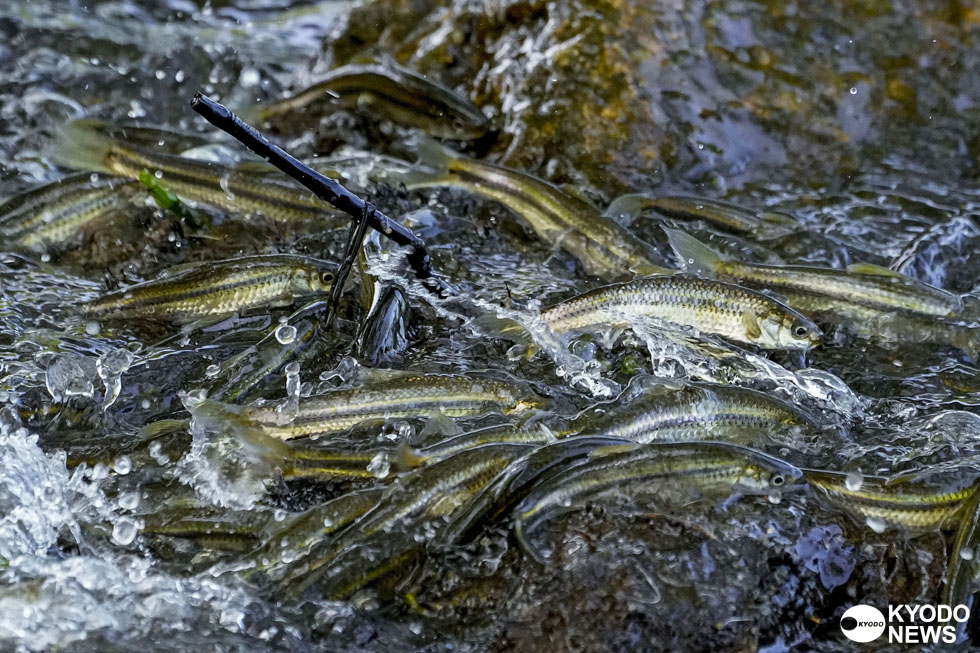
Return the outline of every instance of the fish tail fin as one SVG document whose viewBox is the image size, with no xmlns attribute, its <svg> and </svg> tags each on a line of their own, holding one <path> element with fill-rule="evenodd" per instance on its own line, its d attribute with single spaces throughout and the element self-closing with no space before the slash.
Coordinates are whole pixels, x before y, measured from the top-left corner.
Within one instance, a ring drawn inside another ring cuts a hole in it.
<svg viewBox="0 0 980 653">
<path fill-rule="evenodd" d="M 450 173 L 450 165 L 459 158 L 459 154 L 445 147 L 433 139 L 422 136 L 415 141 L 417 157 L 416 163 L 406 171 L 394 171 L 385 173 L 383 179 L 391 183 L 404 184 L 407 189 L 413 189 L 444 185 Z"/>
<path fill-rule="evenodd" d="M 626 216 L 631 220 L 636 218 L 650 205 L 651 199 L 649 195 L 639 193 L 635 194 L 628 194 L 622 195 L 613 200 L 604 212 L 604 216 L 616 220 L 618 220 Z"/>
<path fill-rule="evenodd" d="M 538 549 L 533 545 L 528 537 L 527 527 L 522 516 L 518 516 L 514 521 L 514 536 L 521 550 L 530 558 L 537 563 L 543 566 L 547 564 L 547 557 Z"/>
<path fill-rule="evenodd" d="M 471 321 L 471 326 L 480 332 L 503 339 L 512 341 L 526 348 L 527 356 L 531 357 L 539 348 L 531 333 L 523 324 L 512 318 L 502 318 L 495 315 L 484 315 Z"/>
<path fill-rule="evenodd" d="M 49 154 L 59 165 L 80 170 L 88 170 L 112 173 L 108 166 L 107 159 L 116 141 L 107 133 L 108 127 L 105 122 L 93 120 L 77 120 L 69 123 L 61 128 L 54 142 L 49 149 Z"/>
<path fill-rule="evenodd" d="M 683 268 L 691 272 L 708 275 L 712 275 L 725 260 L 719 253 L 688 234 L 678 230 L 664 227 L 664 231 L 667 235 L 670 245 Z"/>
<path fill-rule="evenodd" d="M 401 441 L 398 445 L 394 459 L 394 465 L 397 470 L 402 471 L 406 471 L 417 468 L 427 462 L 429 458 L 420 454 L 418 450 L 410 445 L 406 441 Z"/>
<path fill-rule="evenodd" d="M 260 427 L 250 422 L 242 413 L 242 407 L 207 399 L 188 407 L 193 419 L 193 428 L 225 437 L 229 436 L 239 443 L 241 447 L 249 452 L 254 459 L 263 459 L 274 463 L 297 458 L 294 450 L 286 443 L 269 435 Z"/>
<path fill-rule="evenodd" d="M 144 440 L 149 441 L 169 434 L 187 430 L 189 426 L 189 421 L 185 419 L 162 419 L 150 423 L 144 426 L 141 430 L 141 434 Z"/>
</svg>

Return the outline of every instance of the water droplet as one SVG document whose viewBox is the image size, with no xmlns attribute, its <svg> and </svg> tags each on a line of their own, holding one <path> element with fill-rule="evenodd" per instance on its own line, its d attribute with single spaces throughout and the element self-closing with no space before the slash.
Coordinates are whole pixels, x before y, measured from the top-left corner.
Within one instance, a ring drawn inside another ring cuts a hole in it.
<svg viewBox="0 0 980 653">
<path fill-rule="evenodd" d="M 275 329 L 275 337 L 280 344 L 287 345 L 291 343 L 295 340 L 297 331 L 295 327 L 290 325 L 281 325 Z"/>
<path fill-rule="evenodd" d="M 388 476 L 391 466 L 386 452 L 381 452 L 375 456 L 367 466 L 367 471 L 372 474 L 377 478 L 382 479 Z"/>
<path fill-rule="evenodd" d="M 154 177 L 158 179 L 162 179 L 164 175 L 162 171 L 157 169 L 154 173 Z"/>
<path fill-rule="evenodd" d="M 121 455 L 114 461 L 113 468 L 118 475 L 128 475 L 132 469 L 132 461 L 127 455 Z"/>
<path fill-rule="evenodd" d="M 134 510 L 138 507 L 140 500 L 139 491 L 125 492 L 119 496 L 118 503 L 120 507 L 125 510 Z"/>
<path fill-rule="evenodd" d="M 132 543 L 135 539 L 138 532 L 138 527 L 136 521 L 128 517 L 120 517 L 114 524 L 112 532 L 112 541 L 116 544 L 122 546 L 126 546 Z"/>
<path fill-rule="evenodd" d="M 863 485 L 863 476 L 859 473 L 853 472 L 848 474 L 845 479 L 845 486 L 849 491 L 854 492 L 860 491 Z"/>
</svg>

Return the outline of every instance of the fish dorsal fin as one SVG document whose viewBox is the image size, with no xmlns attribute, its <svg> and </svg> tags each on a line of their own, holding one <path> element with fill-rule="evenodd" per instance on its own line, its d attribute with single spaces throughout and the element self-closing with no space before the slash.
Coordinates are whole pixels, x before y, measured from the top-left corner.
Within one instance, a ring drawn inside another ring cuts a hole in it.
<svg viewBox="0 0 980 653">
<path fill-rule="evenodd" d="M 566 194 L 589 205 L 598 210 L 594 201 L 575 184 L 566 183 L 558 186 L 559 189 Z"/>
<path fill-rule="evenodd" d="M 885 267 L 880 266 L 868 263 L 853 263 L 847 267 L 847 271 L 860 274 L 889 277 L 895 278 L 908 279 L 905 275 Z"/>
<path fill-rule="evenodd" d="M 670 245 L 683 268 L 691 272 L 711 276 L 725 261 L 722 255 L 685 232 L 670 228 L 662 227 L 668 238 Z"/>
</svg>

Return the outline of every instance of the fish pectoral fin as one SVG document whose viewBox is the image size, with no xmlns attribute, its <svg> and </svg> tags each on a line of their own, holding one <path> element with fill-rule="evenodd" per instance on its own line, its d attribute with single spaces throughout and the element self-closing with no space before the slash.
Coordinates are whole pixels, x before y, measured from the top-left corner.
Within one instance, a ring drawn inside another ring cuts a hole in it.
<svg viewBox="0 0 980 653">
<path fill-rule="evenodd" d="M 858 274 L 862 274 L 906 279 L 906 276 L 896 271 L 880 266 L 868 263 L 854 263 L 847 267 L 848 271 Z"/>
<path fill-rule="evenodd" d="M 742 315 L 742 323 L 746 330 L 746 334 L 750 339 L 755 340 L 761 337 L 762 331 L 757 314 L 750 311 L 745 311 Z"/>
</svg>

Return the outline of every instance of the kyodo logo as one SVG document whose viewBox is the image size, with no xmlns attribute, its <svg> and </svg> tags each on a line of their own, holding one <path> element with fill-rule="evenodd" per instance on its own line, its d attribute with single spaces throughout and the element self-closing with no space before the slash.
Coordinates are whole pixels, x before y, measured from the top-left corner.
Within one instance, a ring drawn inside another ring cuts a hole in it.
<svg viewBox="0 0 980 653">
<path fill-rule="evenodd" d="M 889 605 L 887 621 L 885 615 L 873 606 L 861 604 L 849 608 L 842 616 L 840 626 L 844 635 L 853 642 L 868 643 L 880 638 L 887 630 L 887 641 L 891 643 L 914 644 L 945 643 L 951 644 L 956 642 L 958 625 L 964 624 L 969 620 L 970 612 L 967 605 Z"/>
<path fill-rule="evenodd" d="M 855 642 L 864 643 L 873 641 L 882 635 L 886 627 L 885 617 L 876 607 L 860 604 L 851 607 L 842 616 L 840 626 L 843 633 L 847 638 Z"/>
</svg>

